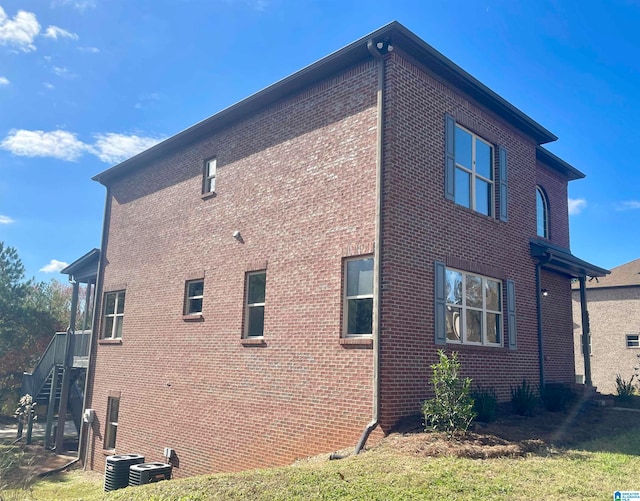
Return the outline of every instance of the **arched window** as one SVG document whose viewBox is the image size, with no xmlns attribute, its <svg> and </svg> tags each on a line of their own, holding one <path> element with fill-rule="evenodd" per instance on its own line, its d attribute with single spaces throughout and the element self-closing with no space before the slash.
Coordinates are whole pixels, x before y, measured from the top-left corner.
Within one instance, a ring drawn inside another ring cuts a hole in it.
<svg viewBox="0 0 640 501">
<path fill-rule="evenodd" d="M 537 235 L 544 238 L 549 238 L 549 212 L 547 198 L 543 190 L 540 186 L 536 186 L 536 205 L 537 227 Z"/>
</svg>

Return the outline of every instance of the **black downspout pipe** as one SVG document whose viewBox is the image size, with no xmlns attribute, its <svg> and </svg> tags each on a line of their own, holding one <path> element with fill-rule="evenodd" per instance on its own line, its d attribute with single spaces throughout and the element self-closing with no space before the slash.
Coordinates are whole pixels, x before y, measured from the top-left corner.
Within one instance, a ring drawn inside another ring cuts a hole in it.
<svg viewBox="0 0 640 501">
<path fill-rule="evenodd" d="M 104 257 L 106 250 L 108 226 L 110 222 L 109 212 L 111 208 L 110 199 L 111 192 L 107 186 L 106 190 L 100 251 L 96 277 L 94 284 L 93 297 L 93 306 L 91 328 L 91 333 L 89 337 L 88 352 L 88 362 L 85 377 L 83 404 L 83 415 L 86 410 L 89 397 L 90 385 L 92 385 L 91 373 L 92 357 L 92 352 L 94 348 L 93 338 L 100 336 L 97 332 L 100 311 L 98 309 L 100 288 L 102 287 L 103 268 L 105 260 Z M 90 443 L 89 441 L 91 428 L 93 427 L 93 423 L 85 423 L 83 418 L 82 424 L 86 425 L 84 434 L 81 429 L 79 435 L 78 454 L 78 458 L 83 460 L 83 469 L 86 469 L 88 460 Z"/>
<path fill-rule="evenodd" d="M 585 280 L 585 276 L 579 276 L 581 312 L 582 334 L 581 338 L 582 342 L 583 359 L 585 376 L 584 384 L 587 389 L 593 386 L 591 374 L 589 337 L 590 329 L 588 312 L 587 307 L 587 301 Z"/>
<path fill-rule="evenodd" d="M 375 42 L 371 38 L 367 44 L 368 50 L 378 62 L 377 114 L 377 140 L 376 163 L 376 204 L 375 227 L 374 260 L 374 288 L 372 329 L 373 353 L 373 375 L 372 380 L 373 392 L 372 419 L 363 431 L 354 451 L 355 455 L 359 454 L 363 449 L 370 434 L 379 425 L 380 395 L 379 370 L 380 366 L 380 324 L 381 268 L 382 198 L 383 143 L 384 112 L 384 88 L 385 72 L 384 53 L 392 51 L 392 47 L 388 41 Z"/>
</svg>

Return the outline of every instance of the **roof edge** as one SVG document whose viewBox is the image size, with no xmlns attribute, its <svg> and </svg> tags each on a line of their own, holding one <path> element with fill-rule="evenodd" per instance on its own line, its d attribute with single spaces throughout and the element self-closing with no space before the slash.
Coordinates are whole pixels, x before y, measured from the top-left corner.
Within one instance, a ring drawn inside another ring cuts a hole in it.
<svg viewBox="0 0 640 501">
<path fill-rule="evenodd" d="M 536 159 L 556 171 L 565 176 L 570 180 L 575 180 L 585 178 L 585 174 L 557 156 L 541 146 L 536 146 Z"/>
<path fill-rule="evenodd" d="M 494 92 L 397 21 L 393 21 L 386 25 L 257 92 L 124 161 L 92 177 L 92 179 L 104 185 L 128 171 L 155 159 L 177 148 L 191 143 L 219 128 L 232 124 L 269 105 L 276 100 L 284 98 L 322 79 L 369 58 L 373 57 L 367 49 L 367 42 L 372 39 L 385 39 L 400 47 L 408 54 L 420 61 L 436 74 L 467 94 L 522 131 L 528 134 L 539 144 L 555 141 L 557 137 L 524 113 Z"/>
<path fill-rule="evenodd" d="M 600 277 L 610 274 L 609 270 L 596 266 L 573 255 L 569 249 L 561 247 L 539 239 L 532 238 L 530 241 L 530 252 L 532 257 L 537 258 L 544 268 L 550 269 L 561 272 L 576 278 L 585 276 Z"/>
</svg>

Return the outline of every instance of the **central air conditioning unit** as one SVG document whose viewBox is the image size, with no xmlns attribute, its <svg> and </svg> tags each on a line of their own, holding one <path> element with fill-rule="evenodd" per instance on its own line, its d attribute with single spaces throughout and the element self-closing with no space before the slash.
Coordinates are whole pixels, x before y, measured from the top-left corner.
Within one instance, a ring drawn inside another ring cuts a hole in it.
<svg viewBox="0 0 640 501">
<path fill-rule="evenodd" d="M 128 486 L 129 476 L 129 470 L 131 465 L 144 463 L 144 456 L 137 454 L 124 454 L 120 455 L 107 456 L 105 466 L 105 472 L 104 491 L 107 492 L 118 489 L 123 488 Z"/>
<path fill-rule="evenodd" d="M 154 462 L 152 463 L 133 464 L 129 470 L 129 486 L 137 486 L 171 479 L 172 464 Z"/>
</svg>

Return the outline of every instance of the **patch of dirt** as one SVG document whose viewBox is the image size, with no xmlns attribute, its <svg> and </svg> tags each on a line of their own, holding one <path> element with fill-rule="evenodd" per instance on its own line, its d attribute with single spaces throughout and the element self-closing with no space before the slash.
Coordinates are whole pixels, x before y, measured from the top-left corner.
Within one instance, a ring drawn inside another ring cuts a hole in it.
<svg viewBox="0 0 640 501">
<path fill-rule="evenodd" d="M 467 434 L 459 434 L 449 438 L 442 432 L 424 432 L 424 427 L 418 422 L 406 423 L 403 429 L 384 438 L 376 448 L 393 450 L 403 454 L 425 457 L 450 456 L 480 459 L 503 457 L 517 457 L 555 448 L 568 448 L 579 443 L 620 433 L 636 427 L 640 433 L 640 411 L 627 409 L 620 410 L 609 406 L 597 406 L 592 402 L 578 404 L 564 412 L 549 412 L 539 408 L 533 416 L 525 417 L 514 414 L 504 409 L 496 420 L 490 423 L 474 423 Z"/>
</svg>

